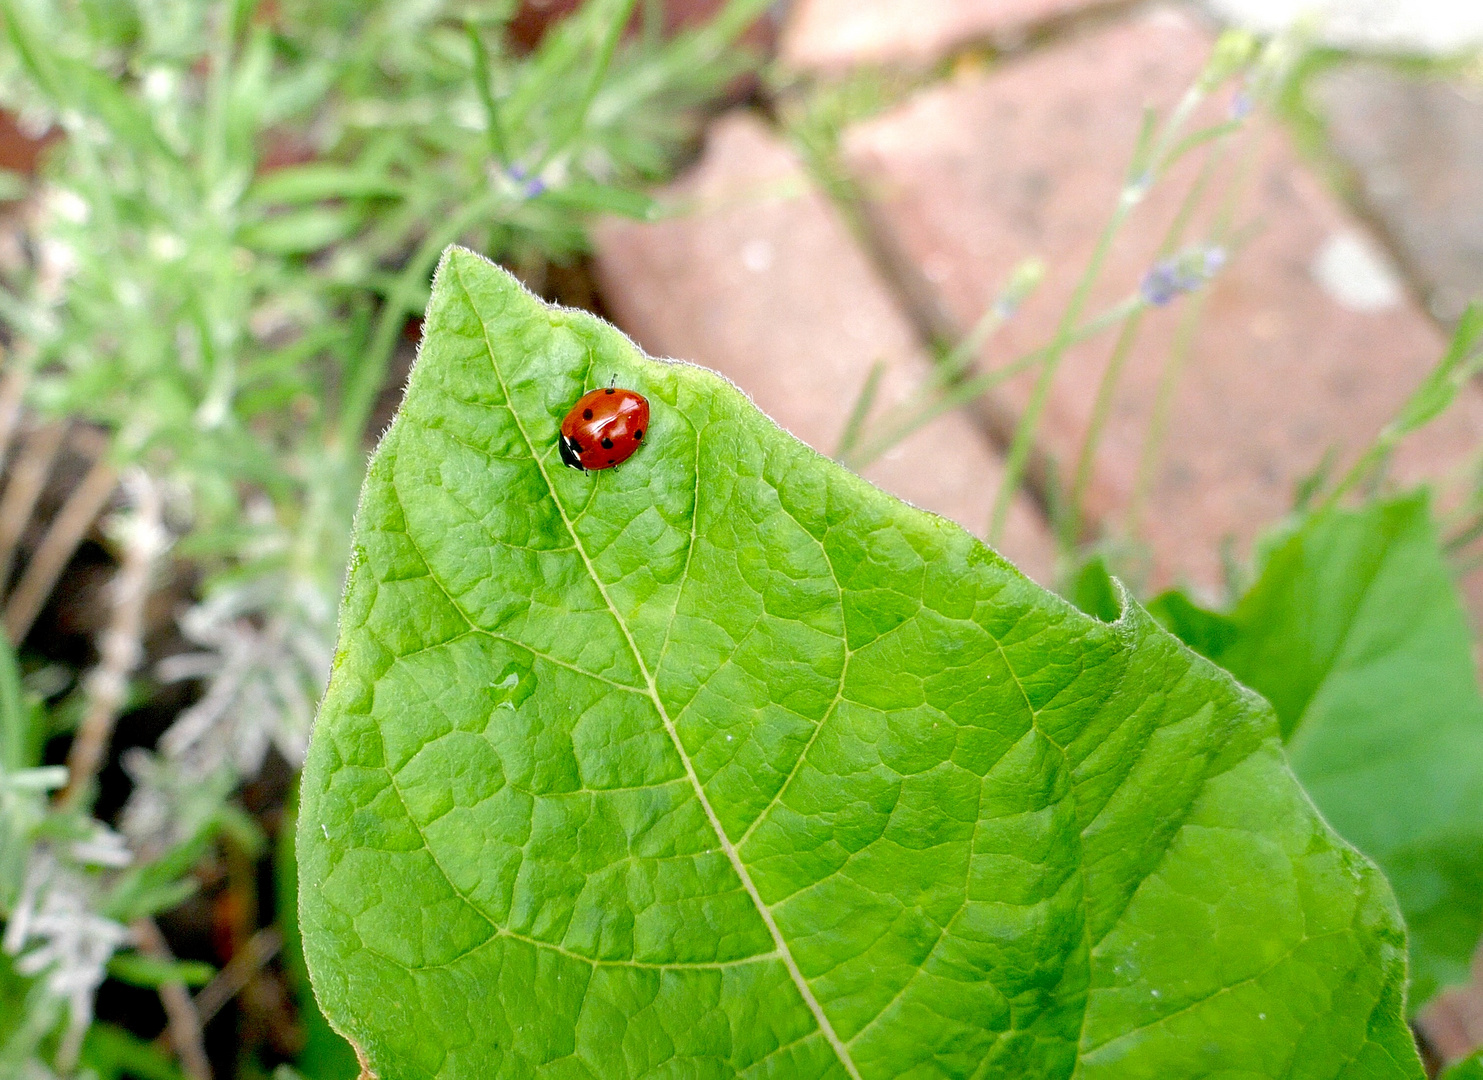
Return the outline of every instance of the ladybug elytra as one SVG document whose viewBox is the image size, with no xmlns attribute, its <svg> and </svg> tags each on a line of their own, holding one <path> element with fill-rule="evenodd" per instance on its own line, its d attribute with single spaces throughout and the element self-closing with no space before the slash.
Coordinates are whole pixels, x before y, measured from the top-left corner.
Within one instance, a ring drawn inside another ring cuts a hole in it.
<svg viewBox="0 0 1483 1080">
<path fill-rule="evenodd" d="M 649 427 L 650 408 L 647 399 L 635 391 L 610 386 L 592 391 L 581 397 L 568 413 L 560 426 L 559 451 L 565 465 L 584 471 L 606 469 L 623 463 L 638 449 Z"/>
</svg>

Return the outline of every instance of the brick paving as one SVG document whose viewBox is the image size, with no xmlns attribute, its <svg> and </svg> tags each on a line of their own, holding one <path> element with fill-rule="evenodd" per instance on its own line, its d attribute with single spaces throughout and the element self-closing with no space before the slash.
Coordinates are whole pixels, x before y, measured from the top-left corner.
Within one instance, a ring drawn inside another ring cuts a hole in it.
<svg viewBox="0 0 1483 1080">
<path fill-rule="evenodd" d="M 1231 537 L 1241 549 L 1290 508 L 1295 487 L 1333 447 L 1349 451 L 1365 446 L 1439 357 L 1445 340 L 1427 316 L 1399 288 L 1366 311 L 1326 288 L 1313 271 L 1328 249 L 1365 248 L 1359 224 L 1299 161 L 1280 131 L 1263 131 L 1244 220 L 1260 222 L 1260 231 L 1211 290 L 1201 330 L 1180 382 L 1167 440 L 1141 518 L 1152 558 L 1150 587 L 1182 581 L 1212 593 L 1222 579 L 1221 546 Z M 923 318 L 970 326 L 1021 257 L 1040 254 L 1052 268 L 1045 287 L 996 341 L 990 357 L 1001 362 L 1047 341 L 1114 203 L 1145 104 L 1168 110 L 1199 71 L 1214 39 L 1182 12 L 1166 9 L 1129 18 L 1110 30 L 1041 51 L 989 73 L 973 73 L 940 85 L 847 135 L 845 153 L 888 244 L 941 306 Z M 1114 525 L 1130 505 L 1159 379 L 1181 314 L 1177 304 L 1148 318 L 1128 364 L 1097 459 L 1089 506 L 1093 517 Z M 1110 346 L 1101 340 L 1069 352 L 1040 430 L 1044 446 L 1067 473 L 1079 450 Z M 1149 266 L 1197 162 L 1190 158 L 1137 212 L 1108 265 L 1091 311 L 1131 293 Z M 1483 395 L 1470 388 L 1462 405 L 1408 448 L 1400 465 L 1402 475 L 1424 474 L 1463 461 L 1483 427 Z M 1003 396 L 1016 411 L 1028 398 L 1033 374 L 1006 385 Z"/>
<path fill-rule="evenodd" d="M 731 378 L 783 427 L 825 454 L 836 450 L 850 408 L 877 359 L 888 365 L 878 396 L 881 407 L 900 400 L 928 373 L 930 363 L 909 321 L 828 200 L 819 192 L 785 144 L 748 114 L 732 114 L 713 126 L 699 165 L 663 195 L 689 211 L 659 224 L 608 222 L 597 233 L 597 266 L 603 294 L 617 322 L 650 353 L 694 360 Z M 864 473 L 891 493 L 983 533 L 1003 468 L 998 456 L 967 416 L 954 412 L 917 432 Z M 1027 573 L 1043 583 L 1051 583 L 1055 557 L 1048 530 L 1028 500 L 1018 500 L 1001 549 Z"/>
</svg>

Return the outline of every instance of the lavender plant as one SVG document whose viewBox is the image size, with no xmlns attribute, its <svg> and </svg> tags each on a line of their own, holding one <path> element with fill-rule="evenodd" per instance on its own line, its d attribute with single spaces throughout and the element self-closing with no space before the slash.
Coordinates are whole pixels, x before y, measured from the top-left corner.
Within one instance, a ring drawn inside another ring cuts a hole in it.
<svg viewBox="0 0 1483 1080">
<path fill-rule="evenodd" d="M 7 683 L 0 785 L 0 915 L 5 919 L 0 1068 L 69 1075 L 84 1057 L 94 994 L 119 950 L 157 951 L 158 935 L 141 922 L 191 891 L 190 869 L 222 829 L 251 830 L 227 800 L 272 749 L 296 769 L 329 667 L 338 595 L 370 421 L 409 315 L 422 310 L 435 257 L 459 240 L 538 276 L 546 262 L 575 258 L 585 247 L 584 221 L 593 212 L 654 213 L 643 186 L 663 175 L 694 130 L 695 111 L 750 62 L 734 40 L 768 6 L 761 0 L 732 0 L 711 22 L 674 36 L 626 35 L 637 0 L 592 0 L 524 54 L 507 37 L 516 4 L 502 0 L 418 4 L 131 0 L 111 6 L 55 0 L 3 0 L 0 100 L 30 128 L 62 133 L 27 209 L 30 258 L 8 269 L 0 316 L 13 342 L 5 375 L 41 416 L 82 418 L 107 434 L 106 463 L 129 478 L 111 533 L 120 565 L 98 667 L 74 692 L 83 716 L 66 769 L 38 767 L 37 749 L 57 725 L 56 711 L 25 700 L 17 678 Z M 90 816 L 96 776 L 140 661 L 142 601 L 169 548 L 205 571 L 199 601 L 179 617 L 192 648 L 149 672 L 158 681 L 196 680 L 203 689 L 152 751 L 130 750 L 122 762 L 135 787 L 114 831 Z M 154 975 L 161 989 L 181 983 L 168 961 Z M 188 1074 L 200 1072 L 199 1054 L 176 1045 Z"/>
</svg>

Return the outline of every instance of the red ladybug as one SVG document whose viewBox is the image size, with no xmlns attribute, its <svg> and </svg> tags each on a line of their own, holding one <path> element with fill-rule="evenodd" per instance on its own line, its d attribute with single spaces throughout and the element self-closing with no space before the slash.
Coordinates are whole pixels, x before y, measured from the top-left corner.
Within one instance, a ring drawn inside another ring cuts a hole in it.
<svg viewBox="0 0 1483 1080">
<path fill-rule="evenodd" d="M 559 443 L 560 455 L 566 465 L 584 471 L 610 468 L 627 460 L 639 447 L 649 426 L 650 408 L 647 399 L 635 391 L 610 386 L 587 393 L 573 406 L 561 424 Z"/>
</svg>

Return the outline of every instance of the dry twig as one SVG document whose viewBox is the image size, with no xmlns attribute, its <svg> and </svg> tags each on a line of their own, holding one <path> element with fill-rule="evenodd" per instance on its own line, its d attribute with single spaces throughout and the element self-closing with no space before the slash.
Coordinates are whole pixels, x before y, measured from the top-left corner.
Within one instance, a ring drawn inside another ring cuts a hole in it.
<svg viewBox="0 0 1483 1080">
<path fill-rule="evenodd" d="M 4 624 L 11 643 L 18 644 L 26 636 L 65 567 L 113 493 L 117 480 L 116 470 L 102 455 L 101 445 L 95 463 L 69 497 L 49 527 L 5 607 Z"/>
<path fill-rule="evenodd" d="M 190 1080 L 212 1080 L 212 1072 L 204 1047 L 202 1024 L 190 995 L 183 982 L 171 982 L 160 985 L 158 992 L 167 1017 L 167 1032 L 183 1071 Z M 153 959 L 167 963 L 175 959 L 165 939 L 151 918 L 140 918 L 131 925 L 140 952 Z"/>
<path fill-rule="evenodd" d="M 121 546 L 121 564 L 110 586 L 112 617 L 99 642 L 100 662 L 87 676 L 88 708 L 74 738 L 68 757 L 69 782 L 58 800 L 63 807 L 75 805 L 90 786 L 104 759 L 116 720 L 127 698 L 129 678 L 142 659 L 143 616 L 155 564 L 168 547 L 169 538 L 163 523 L 163 502 L 157 485 L 141 470 L 134 469 L 125 477 L 125 486 L 135 507 L 130 513 L 117 515 L 111 524 Z"/>
<path fill-rule="evenodd" d="M 257 931 L 247 942 L 194 998 L 194 1004 L 200 1023 L 207 1024 L 225 1004 L 245 987 L 262 967 L 266 965 L 281 948 L 283 943 L 281 933 L 272 927 Z"/>
<path fill-rule="evenodd" d="M 36 429 L 21 447 L 0 501 L 0 588 L 8 579 L 17 545 L 44 488 L 54 460 L 61 447 L 67 427 L 65 423 L 53 422 Z"/>
<path fill-rule="evenodd" d="M 0 467 L 3 465 L 9 446 L 20 416 L 21 404 L 28 379 L 28 372 L 24 367 L 15 363 L 13 358 L 0 376 Z M 0 359 L 4 358 L 4 349 L 0 346 Z"/>
</svg>

